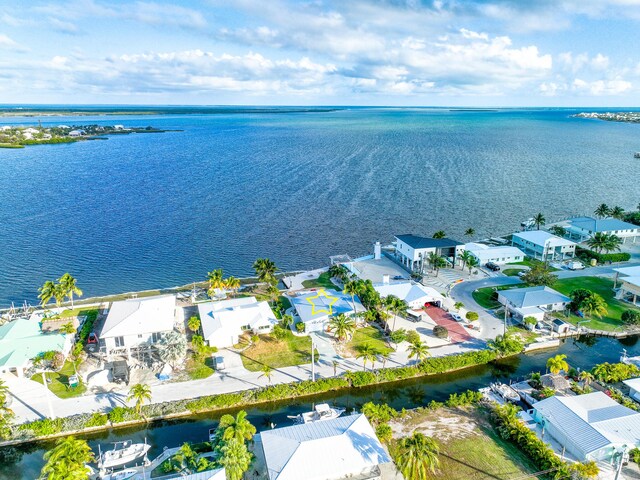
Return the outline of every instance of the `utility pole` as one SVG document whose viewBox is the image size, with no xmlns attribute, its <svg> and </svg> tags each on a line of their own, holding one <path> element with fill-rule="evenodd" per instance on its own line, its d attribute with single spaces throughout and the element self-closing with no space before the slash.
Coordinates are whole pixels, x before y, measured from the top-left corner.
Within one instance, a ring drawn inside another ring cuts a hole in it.
<svg viewBox="0 0 640 480">
<path fill-rule="evenodd" d="M 312 338 L 311 348 L 312 364 L 312 381 L 315 381 L 315 343 Z"/>
</svg>

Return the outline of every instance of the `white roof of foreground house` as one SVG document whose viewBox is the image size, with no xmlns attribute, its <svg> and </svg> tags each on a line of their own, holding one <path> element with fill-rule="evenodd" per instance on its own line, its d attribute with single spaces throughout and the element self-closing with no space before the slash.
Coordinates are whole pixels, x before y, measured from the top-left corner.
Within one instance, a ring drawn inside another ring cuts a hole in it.
<svg viewBox="0 0 640 480">
<path fill-rule="evenodd" d="M 329 420 L 264 431 L 260 434 L 269 477 L 270 480 L 319 480 L 348 478 L 361 472 L 392 461 L 377 438 L 371 425 L 362 413 Z"/>
<path fill-rule="evenodd" d="M 546 286 L 535 286 L 537 287 L 517 288 L 499 291 L 499 295 L 507 299 L 511 304 L 517 308 L 521 308 L 536 307 L 558 303 L 567 302 L 571 302 L 570 298 Z"/>
<path fill-rule="evenodd" d="M 59 333 L 46 333 L 41 330 L 40 323 L 37 319 L 28 319 L 20 318 L 6 323 L 0 327 L 0 368 L 18 368 L 26 366 L 29 362 L 29 360 L 47 351 L 64 351 L 67 340 L 67 335 Z"/>
<path fill-rule="evenodd" d="M 570 241 L 561 237 L 554 235 L 546 231 L 540 230 L 534 230 L 528 231 L 514 233 L 513 236 L 526 240 L 533 243 L 537 245 L 545 245 L 547 241 L 552 240 L 554 245 L 559 246 L 565 246 L 576 245 L 575 242 Z"/>
<path fill-rule="evenodd" d="M 478 257 L 487 259 L 492 258 L 505 258 L 519 256 L 525 257 L 525 254 L 519 248 L 512 246 L 492 246 L 476 243 L 465 244 L 465 250 L 469 251 Z"/>
<path fill-rule="evenodd" d="M 99 337 L 104 338 L 164 332 L 173 330 L 175 319 L 176 295 L 163 295 L 154 297 L 130 299 L 122 301 L 113 302 Z"/>
<path fill-rule="evenodd" d="M 412 303 L 416 302 L 425 303 L 444 299 L 442 295 L 434 289 L 430 287 L 426 287 L 420 284 L 412 282 L 399 282 L 401 283 L 377 284 L 374 285 L 374 289 L 379 293 L 382 298 L 391 295 L 395 296 L 408 303 Z"/>
<path fill-rule="evenodd" d="M 548 421 L 569 437 L 574 444 L 584 452 L 589 453 L 611 445 L 640 445 L 640 413 L 619 404 L 601 391 L 584 395 L 565 397 L 553 396 L 536 403 L 532 406 Z"/>
<path fill-rule="evenodd" d="M 206 302 L 198 305 L 202 328 L 205 341 L 214 336 L 219 336 L 223 338 L 229 338 L 240 333 L 243 326 L 249 326 L 254 329 L 260 326 L 277 324 L 278 320 L 266 301 L 258 302 L 255 297 L 243 297 L 216 302 Z"/>
<path fill-rule="evenodd" d="M 355 303 L 355 312 L 363 312 L 365 309 L 356 295 L 352 303 L 352 296 L 336 291 L 323 289 L 319 289 L 315 291 L 303 294 L 292 298 L 291 302 L 300 317 L 301 321 L 306 322 L 327 316 L 331 316 L 342 313 L 348 315 L 354 312 L 353 303 Z"/>
<path fill-rule="evenodd" d="M 626 280 L 627 275 L 628 276 L 634 277 L 636 276 L 640 276 L 640 266 L 635 266 L 631 267 L 627 267 L 619 268 L 612 269 L 625 277 L 623 277 L 620 279 Z"/>
</svg>

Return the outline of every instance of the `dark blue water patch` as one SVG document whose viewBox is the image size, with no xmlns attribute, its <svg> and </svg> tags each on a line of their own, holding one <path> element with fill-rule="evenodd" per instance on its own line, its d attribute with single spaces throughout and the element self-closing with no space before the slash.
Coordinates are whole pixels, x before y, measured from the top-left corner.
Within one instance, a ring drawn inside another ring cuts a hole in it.
<svg viewBox="0 0 640 480">
<path fill-rule="evenodd" d="M 631 208 L 638 203 L 640 165 L 632 154 L 639 149 L 637 125 L 569 118 L 578 111 L 538 109 L 460 112 L 447 109 L 352 108 L 327 112 L 113 116 L 43 117 L 43 125 L 95 123 L 184 130 L 160 134 L 113 136 L 107 141 L 31 147 L 19 150 L 0 149 L 0 305 L 33 301 L 42 282 L 68 271 L 77 277 L 86 296 L 185 284 L 203 278 L 208 270 L 220 267 L 237 277 L 252 274 L 251 265 L 257 257 L 269 257 L 285 270 L 324 266 L 330 254 L 368 254 L 375 240 L 389 241 L 396 232 L 428 234 L 440 229 L 460 239 L 465 229 L 473 226 L 480 236 L 502 234 L 516 228 L 522 220 L 541 210 L 548 219 L 591 211 L 600 202 Z M 35 124 L 34 118 L 5 118 L 0 123 Z"/>
</svg>

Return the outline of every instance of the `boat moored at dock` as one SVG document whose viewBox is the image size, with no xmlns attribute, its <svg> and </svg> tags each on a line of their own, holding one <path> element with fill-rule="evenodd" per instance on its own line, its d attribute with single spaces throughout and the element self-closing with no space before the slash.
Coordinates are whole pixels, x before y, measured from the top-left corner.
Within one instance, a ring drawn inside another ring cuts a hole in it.
<svg viewBox="0 0 640 480">
<path fill-rule="evenodd" d="M 102 452 L 99 447 L 98 466 L 101 471 L 107 470 L 126 465 L 142 458 L 146 459 L 146 455 L 150 448 L 150 445 L 146 443 L 133 443 L 129 440 L 114 443 L 113 449 Z"/>
<path fill-rule="evenodd" d="M 328 404 L 324 403 L 315 406 L 313 411 L 304 413 L 294 416 L 289 417 L 297 424 L 303 424 L 334 419 L 339 417 L 346 410 L 332 407 Z"/>
</svg>

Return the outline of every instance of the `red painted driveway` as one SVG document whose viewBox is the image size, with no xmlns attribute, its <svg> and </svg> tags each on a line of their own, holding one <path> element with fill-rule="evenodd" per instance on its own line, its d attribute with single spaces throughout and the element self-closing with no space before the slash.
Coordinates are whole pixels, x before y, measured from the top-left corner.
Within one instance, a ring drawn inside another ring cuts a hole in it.
<svg viewBox="0 0 640 480">
<path fill-rule="evenodd" d="M 454 343 L 459 343 L 471 340 L 471 336 L 460 323 L 455 321 L 449 314 L 439 307 L 429 305 L 424 308 L 429 317 L 437 324 L 445 327 L 449 332 L 450 340 Z"/>
</svg>

